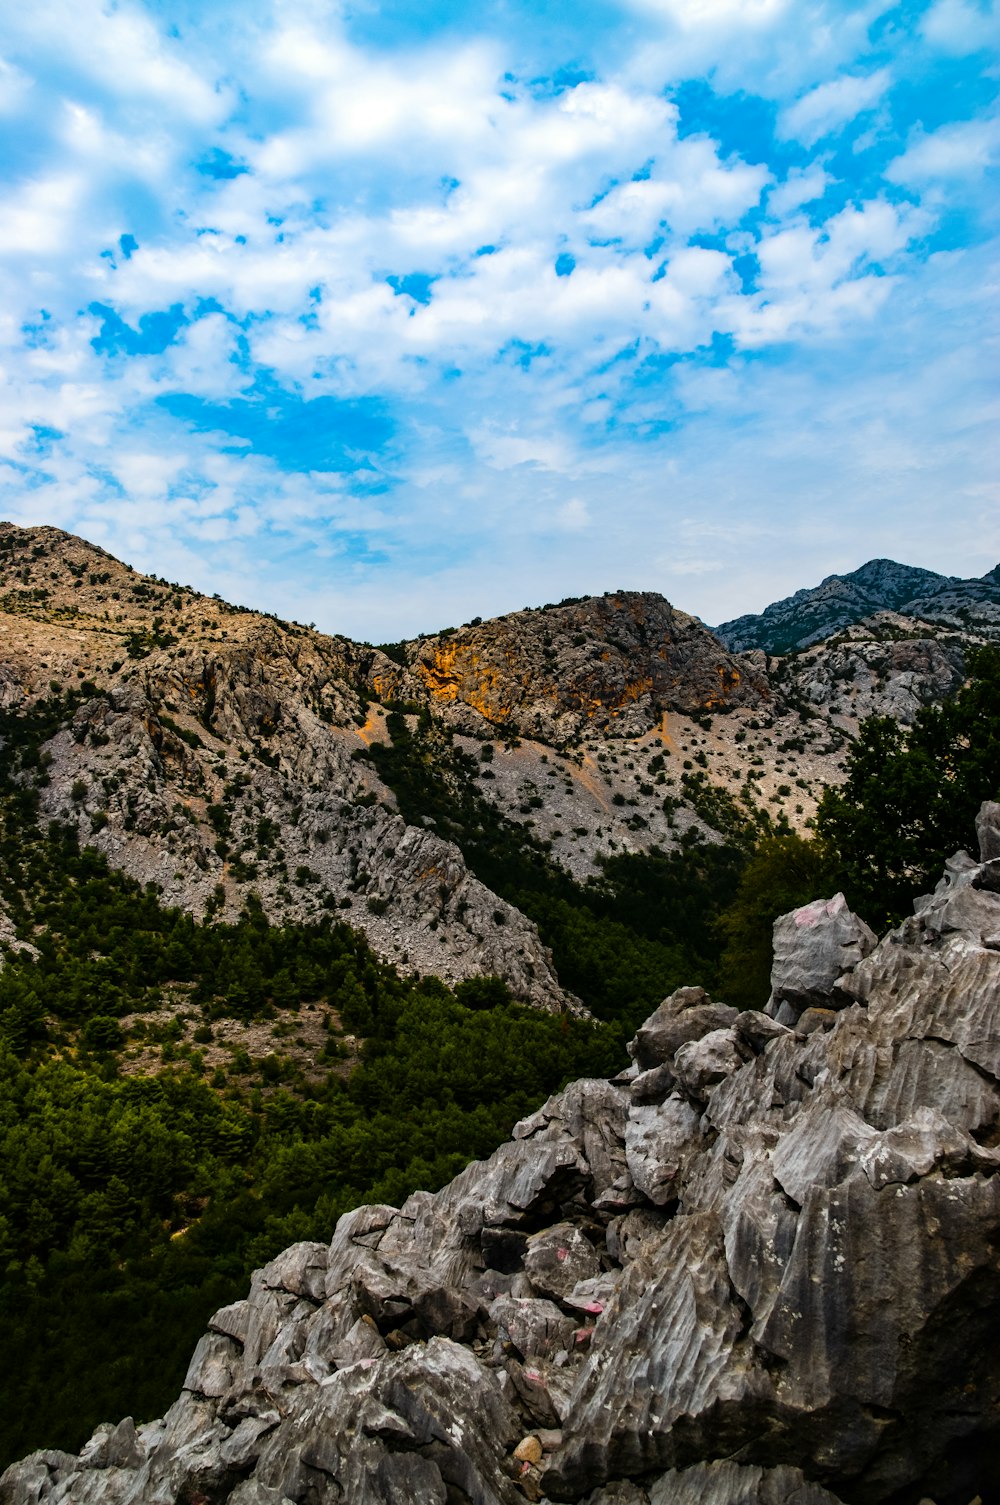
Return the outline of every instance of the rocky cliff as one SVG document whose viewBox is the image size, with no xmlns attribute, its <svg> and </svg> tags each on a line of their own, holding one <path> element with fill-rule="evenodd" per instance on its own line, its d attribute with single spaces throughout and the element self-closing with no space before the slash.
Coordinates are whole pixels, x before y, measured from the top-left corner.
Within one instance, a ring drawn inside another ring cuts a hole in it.
<svg viewBox="0 0 1000 1505">
<path fill-rule="evenodd" d="M 995 1500 L 1000 1427 L 1000 805 L 981 813 L 979 862 L 960 852 L 913 917 L 879 944 L 836 895 L 778 921 L 772 997 L 766 1013 L 737 1013 L 689 987 L 668 997 L 631 1042 L 632 1066 L 615 1081 L 578 1081 L 516 1127 L 512 1140 L 436 1194 L 414 1194 L 402 1208 L 363 1207 L 340 1220 L 331 1244 L 297 1244 L 255 1275 L 248 1297 L 217 1313 L 193 1356 L 182 1395 L 161 1421 L 100 1427 L 79 1457 L 43 1451 L 10 1468 L 0 1481 L 1 1505 L 174 1505 L 462 1505 L 512 1505 L 523 1499 L 606 1505 L 862 1505 Z"/>
<path fill-rule="evenodd" d="M 623 592 L 516 613 L 409 645 L 410 669 L 439 708 L 449 708 L 451 720 L 463 729 L 478 731 L 483 723 L 555 744 L 578 738 L 587 729 L 612 730 L 621 737 L 639 736 L 660 726 L 665 711 L 697 713 L 734 707 L 767 705 L 773 699 L 767 680 L 757 667 L 737 660 L 697 619 L 677 610 L 656 593 Z"/>
</svg>

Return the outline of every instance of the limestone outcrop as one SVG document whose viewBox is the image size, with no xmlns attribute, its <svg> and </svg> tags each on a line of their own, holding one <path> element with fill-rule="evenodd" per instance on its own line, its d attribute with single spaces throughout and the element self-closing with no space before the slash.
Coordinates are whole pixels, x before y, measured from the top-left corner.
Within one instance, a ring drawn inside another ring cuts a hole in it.
<svg viewBox="0 0 1000 1505">
<path fill-rule="evenodd" d="M 515 1127 L 513 1139 L 435 1194 L 415 1193 L 402 1208 L 364 1207 L 340 1219 L 331 1244 L 296 1244 L 255 1275 L 247 1297 L 215 1314 L 193 1356 L 181 1396 L 161 1421 L 100 1427 L 78 1457 L 43 1451 L 11 1467 L 0 1481 L 0 1505 L 328 1505 L 514 1505 L 521 1499 L 594 1505 L 876 1505 L 925 1499 L 944 1505 L 995 1498 L 1000 1416 L 1000 897 L 992 883 L 997 807 L 983 809 L 981 862 L 961 853 L 908 921 L 873 947 L 844 906 L 821 902 L 818 923 L 795 926 L 817 954 L 795 1027 L 764 1013 L 738 1013 L 687 987 L 667 998 L 631 1043 L 632 1065 L 615 1080 L 579 1080 Z"/>
<path fill-rule="evenodd" d="M 462 729 L 476 731 L 484 724 L 556 744 L 591 730 L 612 730 L 616 736 L 639 736 L 659 726 L 665 710 L 696 713 L 739 706 L 767 706 L 773 697 L 765 676 L 727 651 L 698 619 L 680 611 L 656 593 L 622 592 L 516 613 L 409 645 L 410 669 L 438 709 Z"/>
<path fill-rule="evenodd" d="M 842 779 L 844 742 L 863 711 L 910 718 L 919 707 L 954 692 L 964 676 L 964 643 L 978 637 L 948 625 L 936 640 L 913 639 L 913 621 L 899 615 L 853 637 L 776 662 L 764 652 L 732 653 L 700 622 L 651 592 L 619 592 L 518 612 L 383 649 L 255 612 L 130 569 L 105 551 L 57 529 L 0 524 L 0 712 L 26 712 L 55 693 L 73 692 L 69 722 L 39 754 L 48 770 L 42 815 L 74 824 L 81 838 L 142 883 L 155 882 L 169 904 L 233 921 L 254 893 L 271 920 L 298 923 L 334 915 L 361 929 L 385 960 L 454 981 L 495 971 L 520 999 L 544 1008 L 573 1008 L 533 923 L 478 881 L 465 857 L 479 816 L 445 842 L 432 810 L 409 807 L 402 826 L 397 789 L 369 755 L 393 739 L 393 711 L 432 729 L 412 755 L 430 765 L 457 807 L 469 795 L 517 841 L 532 840 L 578 880 L 599 876 L 605 856 L 723 839 L 721 811 L 778 816 L 803 829 L 814 815 L 824 787 Z M 904 570 L 889 596 L 919 587 L 921 576 Z M 900 569 L 885 567 L 868 582 L 880 590 Z"/>
</svg>

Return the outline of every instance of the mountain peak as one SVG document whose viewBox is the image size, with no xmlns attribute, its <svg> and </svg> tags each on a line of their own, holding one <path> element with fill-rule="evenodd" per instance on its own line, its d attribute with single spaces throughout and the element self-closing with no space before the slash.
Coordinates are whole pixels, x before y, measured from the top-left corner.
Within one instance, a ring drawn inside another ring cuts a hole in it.
<svg viewBox="0 0 1000 1505">
<path fill-rule="evenodd" d="M 758 648 L 774 655 L 807 648 L 879 612 L 889 611 L 920 618 L 941 616 L 943 605 L 957 593 L 966 606 L 999 601 L 1000 566 L 980 580 L 965 580 L 880 557 L 868 561 L 853 572 L 827 575 L 817 587 L 806 588 L 769 605 L 761 614 L 750 614 L 722 623 L 715 632 L 732 652 Z"/>
</svg>

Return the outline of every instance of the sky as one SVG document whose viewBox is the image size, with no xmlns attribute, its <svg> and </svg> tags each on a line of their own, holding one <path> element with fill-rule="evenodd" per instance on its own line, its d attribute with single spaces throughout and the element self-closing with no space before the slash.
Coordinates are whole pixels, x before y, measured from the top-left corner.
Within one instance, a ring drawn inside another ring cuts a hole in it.
<svg viewBox="0 0 1000 1505">
<path fill-rule="evenodd" d="M 73 530 L 143 570 L 282 615 L 378 643 L 560 598 L 626 588 L 655 590 L 712 624 L 882 555 L 957 575 L 981 574 L 1000 560 L 998 295 L 1000 10 L 989 0 L 562 0 L 365 0 L 42 1 L 4 7 L 0 25 L 0 517 Z"/>
</svg>

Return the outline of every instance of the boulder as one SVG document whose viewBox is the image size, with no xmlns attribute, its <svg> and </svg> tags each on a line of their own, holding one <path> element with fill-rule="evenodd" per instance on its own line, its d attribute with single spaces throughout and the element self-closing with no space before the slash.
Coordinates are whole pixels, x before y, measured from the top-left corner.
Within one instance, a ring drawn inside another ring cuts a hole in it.
<svg viewBox="0 0 1000 1505">
<path fill-rule="evenodd" d="M 976 819 L 975 825 L 979 848 L 980 862 L 985 864 L 1000 860 L 1000 802 L 986 801 L 982 805 Z"/>
<path fill-rule="evenodd" d="M 864 921 L 850 911 L 843 894 L 838 892 L 832 899 L 814 901 L 776 919 L 773 931 L 774 958 L 771 975 L 771 996 L 766 1013 L 784 1023 L 793 1022 L 802 1011 L 811 1006 L 838 1008 L 850 1000 L 838 984 L 843 975 L 853 970 L 876 946 L 876 937 Z M 781 1005 L 787 1005 L 782 1018 Z"/>
<path fill-rule="evenodd" d="M 629 1053 L 642 1073 L 670 1063 L 678 1049 L 686 1043 L 697 1040 L 713 1031 L 730 1027 L 737 1017 L 737 1011 L 726 1005 L 716 1004 L 702 988 L 685 987 L 678 989 L 668 997 L 641 1027 L 628 1047 Z"/>
</svg>

